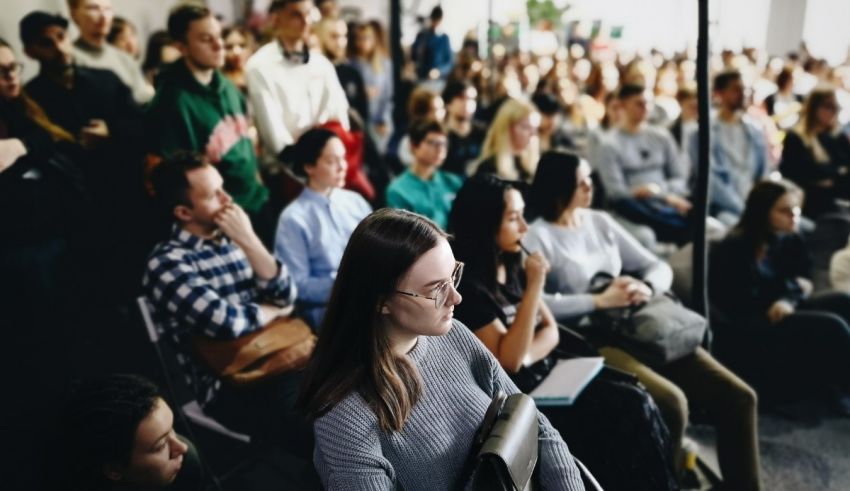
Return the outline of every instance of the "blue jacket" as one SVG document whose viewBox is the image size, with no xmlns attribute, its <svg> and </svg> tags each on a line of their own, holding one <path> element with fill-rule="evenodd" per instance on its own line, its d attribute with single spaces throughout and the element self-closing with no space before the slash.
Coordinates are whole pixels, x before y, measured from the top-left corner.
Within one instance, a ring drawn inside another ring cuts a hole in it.
<svg viewBox="0 0 850 491">
<path fill-rule="evenodd" d="M 441 79 L 445 79 L 449 74 L 453 65 L 453 55 L 448 36 L 444 33 L 438 33 L 430 28 L 426 28 L 419 32 L 411 48 L 411 55 L 413 60 L 416 64 L 417 75 L 419 79 L 428 79 L 430 71 L 435 68 L 439 70 Z"/>
<path fill-rule="evenodd" d="M 739 216 L 743 213 L 748 191 L 757 182 L 767 175 L 768 170 L 767 143 L 763 134 L 755 125 L 745 117 L 741 119 L 749 145 L 748 167 L 746 176 L 737 175 L 737 171 L 730 160 L 718 137 L 720 133 L 719 127 L 720 123 L 716 117 L 712 117 L 710 129 L 710 151 L 711 177 L 709 187 L 709 201 L 710 213 L 715 216 L 721 213 L 726 213 Z M 689 146 L 689 158 L 693 167 L 692 177 L 696 176 L 699 151 L 699 143 L 698 132 L 694 132 Z"/>
</svg>

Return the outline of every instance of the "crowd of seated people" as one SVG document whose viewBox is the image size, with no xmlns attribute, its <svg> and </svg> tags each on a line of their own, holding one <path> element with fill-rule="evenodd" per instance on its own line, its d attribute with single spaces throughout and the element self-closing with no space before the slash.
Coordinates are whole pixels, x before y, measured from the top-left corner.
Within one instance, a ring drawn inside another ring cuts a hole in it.
<svg viewBox="0 0 850 491">
<path fill-rule="evenodd" d="M 578 328 L 585 354 L 601 355 L 608 366 L 633 374 L 642 385 L 596 380 L 572 408 L 544 408 L 540 414 L 540 481 L 544 489 L 582 489 L 571 454 L 581 458 L 608 489 L 676 489 L 688 462 L 685 436 L 692 405 L 708 415 L 717 429 L 720 468 L 729 489 L 760 489 L 757 419 L 759 397 L 788 382 L 821 389 L 842 415 L 850 414 L 850 380 L 845 376 L 850 345 L 850 252 L 833 250 L 831 291 L 812 284 L 807 236 L 830 220 L 850 221 L 850 142 L 842 102 L 850 101 L 849 66 L 830 68 L 805 52 L 767 62 L 754 50 L 719 53 L 711 80 L 709 216 L 715 233 L 709 264 L 709 298 L 716 343 L 663 366 L 652 366 L 592 329 L 598 313 L 638 307 L 670 291 L 674 274 L 662 255 L 695 240 L 692 198 L 700 156 L 693 62 L 686 54 L 630 56 L 569 48 L 550 57 L 508 52 L 487 66 L 473 49 L 452 50 L 437 6 L 405 56 L 398 85 L 382 22 L 342 17 L 333 0 L 273 0 L 266 13 L 267 29 L 222 23 L 211 9 L 190 2 L 171 9 L 166 24 L 144 41 L 128 21 L 116 17 L 111 0 L 67 0 L 67 16 L 35 10 L 21 19 L 17 35 L 38 72 L 24 84 L 19 53 L 0 39 L 0 223 L 6 233 L 0 244 L 0 293 L 13 301 L 0 317 L 44 324 L 68 317 L 78 324 L 106 322 L 102 309 L 130 318 L 133 298 L 143 295 L 203 411 L 228 427 L 313 460 L 322 484 L 329 489 L 453 488 L 465 474 L 466 447 L 495 391 L 531 391 L 540 380 L 524 376 L 554 361 Z M 232 343 L 247 339 L 293 318 L 304 319 L 318 340 L 306 370 L 290 368 L 255 385 L 233 385 L 196 353 L 198 342 Z M 140 440 L 147 420 L 162 424 L 171 411 L 155 389 L 143 380 L 119 377 L 87 392 L 93 416 L 118 397 L 133 398 L 126 422 Z M 168 426 L 162 467 L 135 469 L 135 440 L 119 441 L 86 464 L 103 483 L 133 486 L 138 473 L 172 471 L 187 450 Z M 613 280 L 603 291 L 591 292 L 592 278 L 602 271 Z M 619 413 L 633 422 L 628 431 L 606 427 Z M 803 371 L 786 365 L 791 356 L 808 360 Z M 71 20 L 80 34 L 74 41 L 68 32 Z"/>
</svg>

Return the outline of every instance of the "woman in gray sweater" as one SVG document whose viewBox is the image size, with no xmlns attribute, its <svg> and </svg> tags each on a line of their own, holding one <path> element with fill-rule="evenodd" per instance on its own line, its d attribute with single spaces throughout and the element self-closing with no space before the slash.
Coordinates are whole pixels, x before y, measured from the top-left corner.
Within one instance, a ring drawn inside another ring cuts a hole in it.
<svg viewBox="0 0 850 491">
<path fill-rule="evenodd" d="M 671 269 L 641 246 L 606 213 L 589 209 L 593 191 L 589 165 L 570 153 L 548 152 L 541 158 L 530 193 L 531 208 L 540 216 L 531 225 L 525 242 L 529 250 L 541 253 L 551 264 L 544 286 L 544 300 L 560 320 L 569 322 L 596 310 L 619 308 L 642 304 L 651 297 L 669 290 L 672 279 Z M 700 347 L 691 355 L 659 367 L 648 367 L 622 348 L 612 346 L 590 327 L 586 333 L 596 343 L 607 364 L 635 374 L 659 406 L 675 443 L 681 442 L 688 419 L 689 400 L 709 412 L 717 427 L 719 461 L 725 485 L 732 490 L 760 490 L 756 418 L 756 394 L 747 384 Z M 587 294 L 592 279 L 600 271 L 614 278 L 607 290 L 597 294 Z"/>
<path fill-rule="evenodd" d="M 463 470 L 476 432 L 495 393 L 500 390 L 509 394 L 519 392 L 494 358 L 464 326 L 453 319 L 454 307 L 462 300 L 456 289 L 464 266 L 456 262 L 444 234 L 431 220 L 403 210 L 382 209 L 369 215 L 354 232 L 344 253 L 317 345 L 302 388 L 301 405 L 314 420 L 315 443 L 314 462 L 326 490 L 450 490 L 464 485 L 469 479 Z M 578 469 L 564 441 L 543 415 L 539 415 L 539 484 L 543 490 L 584 490 Z"/>
</svg>

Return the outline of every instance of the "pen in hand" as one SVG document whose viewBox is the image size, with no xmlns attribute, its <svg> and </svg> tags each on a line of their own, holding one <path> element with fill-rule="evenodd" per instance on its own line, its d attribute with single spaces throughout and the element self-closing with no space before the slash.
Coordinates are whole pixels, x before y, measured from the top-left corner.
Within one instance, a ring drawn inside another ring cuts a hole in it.
<svg viewBox="0 0 850 491">
<path fill-rule="evenodd" d="M 523 252 L 524 252 L 529 256 L 533 254 L 523 245 L 521 241 L 518 240 L 517 243 L 519 245 Z"/>
</svg>

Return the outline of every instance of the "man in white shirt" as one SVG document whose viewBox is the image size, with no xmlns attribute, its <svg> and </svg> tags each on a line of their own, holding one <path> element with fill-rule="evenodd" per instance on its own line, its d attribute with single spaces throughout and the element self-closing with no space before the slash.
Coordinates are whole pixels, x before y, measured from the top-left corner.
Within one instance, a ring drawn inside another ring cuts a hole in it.
<svg viewBox="0 0 850 491">
<path fill-rule="evenodd" d="M 114 17 L 111 0 L 67 0 L 71 18 L 80 31 L 80 37 L 74 42 L 74 61 L 81 66 L 109 70 L 116 74 L 130 89 L 137 104 L 145 104 L 153 97 L 154 89 L 146 83 L 139 64 L 131 56 L 108 43 L 106 38 L 110 31 Z"/>
<path fill-rule="evenodd" d="M 274 165 L 280 153 L 286 146 L 294 143 L 302 133 L 313 127 L 331 121 L 338 121 L 348 130 L 348 103 L 332 63 L 320 53 L 309 51 L 305 41 L 311 25 L 314 8 L 312 0 L 274 0 L 269 8 L 277 38 L 259 49 L 248 61 L 246 75 L 250 100 L 263 146 L 264 162 L 268 165 Z"/>
</svg>

